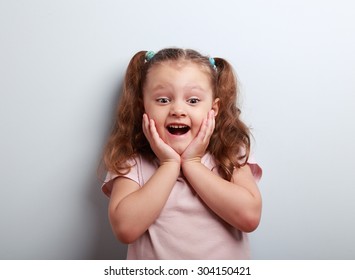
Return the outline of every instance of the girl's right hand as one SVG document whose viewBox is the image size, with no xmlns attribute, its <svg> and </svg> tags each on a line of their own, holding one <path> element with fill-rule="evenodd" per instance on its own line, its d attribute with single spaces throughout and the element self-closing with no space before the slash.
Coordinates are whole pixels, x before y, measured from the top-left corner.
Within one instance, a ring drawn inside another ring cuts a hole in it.
<svg viewBox="0 0 355 280">
<path fill-rule="evenodd" d="M 181 160 L 180 155 L 172 148 L 163 141 L 160 137 L 156 129 L 154 120 L 149 118 L 147 114 L 143 114 L 143 120 L 142 125 L 143 131 L 153 151 L 159 160 L 161 165 L 169 162 L 178 163 L 180 166 Z"/>
</svg>

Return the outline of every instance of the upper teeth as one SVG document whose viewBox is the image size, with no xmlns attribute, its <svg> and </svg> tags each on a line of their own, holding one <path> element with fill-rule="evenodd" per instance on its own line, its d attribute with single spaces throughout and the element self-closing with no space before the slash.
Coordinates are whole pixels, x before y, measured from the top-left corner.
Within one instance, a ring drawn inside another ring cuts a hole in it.
<svg viewBox="0 0 355 280">
<path fill-rule="evenodd" d="M 170 128 L 179 129 L 180 128 L 184 128 L 188 126 L 185 125 L 169 125 Z"/>
</svg>

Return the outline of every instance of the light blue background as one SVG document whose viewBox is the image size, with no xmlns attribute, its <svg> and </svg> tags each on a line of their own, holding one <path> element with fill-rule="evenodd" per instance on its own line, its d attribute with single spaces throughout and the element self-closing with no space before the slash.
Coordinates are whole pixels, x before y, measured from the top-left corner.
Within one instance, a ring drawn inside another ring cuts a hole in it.
<svg viewBox="0 0 355 280">
<path fill-rule="evenodd" d="M 240 80 L 241 101 L 244 121 L 253 128 L 255 155 L 265 171 L 260 186 L 264 201 L 262 222 L 257 231 L 250 235 L 254 259 L 355 259 L 355 205 L 354 160 L 355 154 L 355 4 L 350 0 L 324 1 L 306 0 L 290 1 L 272 0 L 268 1 L 190 0 L 171 1 L 155 0 L 146 1 L 72 0 L 53 1 L 43 0 L 1 0 L 0 5 L 0 205 L 0 259 L 108 259 L 125 257 L 125 247 L 114 239 L 107 218 L 107 198 L 101 193 L 96 171 L 104 144 L 112 125 L 117 98 L 127 63 L 134 53 L 140 50 L 158 50 L 164 47 L 173 46 L 194 48 L 207 55 L 224 57 L 233 64 Z"/>
</svg>

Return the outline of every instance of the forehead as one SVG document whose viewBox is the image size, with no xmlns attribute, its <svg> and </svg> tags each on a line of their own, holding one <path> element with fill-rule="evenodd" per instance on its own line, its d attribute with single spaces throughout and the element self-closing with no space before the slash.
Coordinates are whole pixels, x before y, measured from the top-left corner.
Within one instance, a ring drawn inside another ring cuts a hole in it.
<svg viewBox="0 0 355 280">
<path fill-rule="evenodd" d="M 165 61 L 151 66 L 147 73 L 145 84 L 145 87 L 152 87 L 162 84 L 176 84 L 174 85 L 183 84 L 198 84 L 201 86 L 211 87 L 212 83 L 212 78 L 211 71 L 208 67 L 193 62 L 182 60 L 177 61 Z"/>
</svg>

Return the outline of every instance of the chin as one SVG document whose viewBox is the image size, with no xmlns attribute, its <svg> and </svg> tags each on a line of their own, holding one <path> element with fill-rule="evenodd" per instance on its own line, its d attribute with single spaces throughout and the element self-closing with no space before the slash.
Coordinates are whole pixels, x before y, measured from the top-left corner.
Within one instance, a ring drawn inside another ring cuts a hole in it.
<svg viewBox="0 0 355 280">
<path fill-rule="evenodd" d="M 183 153 L 186 149 L 188 145 L 185 146 L 184 144 L 184 146 L 180 145 L 172 145 L 174 146 L 170 146 L 180 155 L 184 154 Z"/>
<path fill-rule="evenodd" d="M 182 155 L 185 150 L 186 149 L 180 148 L 172 148 L 180 155 Z"/>
</svg>

